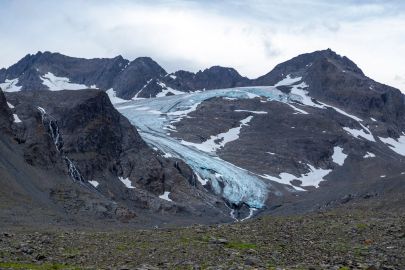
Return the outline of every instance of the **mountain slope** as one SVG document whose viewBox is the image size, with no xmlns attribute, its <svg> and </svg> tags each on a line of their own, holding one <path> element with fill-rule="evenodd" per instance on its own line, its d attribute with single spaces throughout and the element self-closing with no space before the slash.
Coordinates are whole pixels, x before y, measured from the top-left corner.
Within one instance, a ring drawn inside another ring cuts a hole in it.
<svg viewBox="0 0 405 270">
<path fill-rule="evenodd" d="M 329 49 L 301 55 L 276 66 L 272 71 L 265 75 L 254 80 L 254 85 L 274 85 L 289 75 L 293 77 L 302 77 L 302 79 L 308 86 L 307 90 L 310 96 L 321 101 L 334 105 L 363 117 L 372 117 L 375 119 L 392 124 L 392 132 L 394 132 L 399 136 L 399 130 L 395 130 L 396 126 L 403 128 L 405 116 L 405 102 L 404 95 L 397 89 L 378 83 L 364 75 L 360 68 L 347 57 L 342 57 Z"/>
<path fill-rule="evenodd" d="M 234 87 L 245 83 L 249 80 L 241 76 L 233 69 L 216 66 L 196 73 L 181 71 L 169 74 L 150 57 L 139 57 L 132 61 L 128 61 L 120 56 L 113 58 L 103 58 L 87 59 L 70 57 L 57 53 L 39 52 L 34 55 L 29 54 L 7 69 L 0 70 L 0 85 L 5 92 L 43 90 L 73 90 L 91 88 L 98 88 L 118 97 L 129 100 L 133 98 L 145 98 L 175 94 L 198 90 Z"/>
<path fill-rule="evenodd" d="M 112 59 L 81 59 L 46 53 L 28 56 L 9 69 L 0 71 L 7 89 L 6 97 L 11 106 L 2 110 L 1 126 L 6 132 L 9 148 L 19 150 L 12 154 L 28 169 L 60 175 L 67 187 L 62 191 L 49 190 L 45 192 L 58 207 L 67 207 L 69 213 L 78 214 L 82 208 L 77 202 L 94 200 L 79 198 L 91 196 L 103 201 L 102 214 L 109 217 L 119 206 L 126 221 L 138 224 L 187 223 L 192 219 L 198 222 L 207 223 L 249 218 L 260 211 L 284 214 L 314 211 L 343 204 L 354 199 L 387 198 L 397 190 L 402 195 L 405 157 L 404 96 L 399 90 L 378 83 L 367 77 L 352 61 L 328 49 L 298 56 L 277 66 L 269 73 L 254 80 L 244 78 L 231 68 L 215 67 L 195 73 L 179 71 L 169 75 L 151 58 L 138 58 L 130 62 L 119 57 Z M 42 82 L 35 89 L 35 80 L 23 80 L 28 71 Z M 88 195 L 73 196 L 70 186 L 77 188 Z M 91 89 L 78 90 L 90 86 L 99 87 L 105 85 L 103 91 Z M 118 102 L 113 106 L 107 96 Z M 64 88 L 75 91 L 55 91 Z M 42 91 L 47 87 L 54 91 Z M 128 101 L 119 98 L 133 99 Z"/>
<path fill-rule="evenodd" d="M 360 69 L 347 59 L 327 50 L 300 56 L 280 65 L 266 76 L 253 83 L 275 85 L 266 87 L 261 86 L 214 90 L 182 96 L 175 96 L 152 100 L 137 101 L 117 105 L 118 109 L 135 124 L 149 143 L 170 154 L 183 158 L 201 177 L 206 187 L 223 196 L 237 207 L 266 208 L 282 205 L 285 212 L 302 212 L 333 206 L 354 198 L 389 196 L 394 186 L 403 186 L 405 154 L 405 137 L 402 112 L 404 108 L 403 95 L 396 89 L 377 83 L 366 77 Z M 207 161 L 206 156 L 215 157 Z M 237 170 L 238 178 L 232 172 Z M 269 192 L 266 196 L 257 195 Z M 229 168 L 228 163 L 236 167 Z"/>
<path fill-rule="evenodd" d="M 231 220 L 221 211 L 226 207 L 220 199 L 206 192 L 196 181 L 193 173 L 181 160 L 167 159 L 148 147 L 128 120 L 115 110 L 104 92 L 90 89 L 81 91 L 26 91 L 14 93 L 7 93 L 7 100 L 13 107 L 12 111 L 21 120 L 12 124 L 14 133 L 6 136 L 1 155 L 3 167 L 0 171 L 5 175 L 1 180 L 6 188 L 7 196 L 0 214 L 5 217 L 11 212 L 19 212 L 17 208 L 25 204 L 9 196 L 21 190 L 20 200 L 32 201 L 34 206 L 40 204 L 36 209 L 46 209 L 47 214 L 34 210 L 35 216 L 27 215 L 10 221 L 4 218 L 4 222 L 29 223 L 36 218 L 38 223 L 47 219 L 57 222 L 82 224 L 89 220 L 96 219 L 100 223 L 110 220 L 119 220 L 140 226 L 165 223 L 189 223 L 192 218 L 203 223 L 208 222 Z M 11 120 L 9 112 L 4 118 Z M 15 167 L 21 172 L 15 175 Z M 25 205 L 25 209 L 31 209 L 31 205 Z M 201 213 L 206 214 L 202 220 Z"/>
</svg>

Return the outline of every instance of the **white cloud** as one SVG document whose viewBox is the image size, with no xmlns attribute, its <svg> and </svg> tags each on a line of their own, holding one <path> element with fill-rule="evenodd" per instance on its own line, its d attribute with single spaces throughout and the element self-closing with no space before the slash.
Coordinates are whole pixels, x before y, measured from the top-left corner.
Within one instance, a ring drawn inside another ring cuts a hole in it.
<svg viewBox="0 0 405 270">
<path fill-rule="evenodd" d="M 399 89 L 405 89 L 405 74 L 402 76 L 396 75 L 394 78 L 395 83 Z M 404 91 L 405 93 L 405 90 Z"/>
<path fill-rule="evenodd" d="M 361 5 L 349 0 L 328 2 L 311 0 L 300 1 L 290 0 L 281 3 L 263 0 L 239 1 L 156 1 L 152 4 L 142 1 L 66 1 L 62 3 L 53 1 L 22 1 L 4 2 L 0 4 L 0 26 L 2 27 L 0 61 L 0 66 L 10 65 L 26 54 L 42 50 L 58 51 L 69 55 L 83 57 L 112 57 L 120 54 L 130 59 L 140 56 L 150 56 L 170 71 L 185 69 L 195 71 L 214 65 L 233 66 L 243 75 L 254 77 L 265 74 L 277 64 L 301 53 L 322 49 L 331 48 L 341 54 L 346 55 L 358 64 L 368 76 L 385 83 L 405 89 L 401 83 L 394 79 L 396 74 L 403 74 L 402 63 L 405 58 L 405 7 L 401 1 L 363 1 Z"/>
</svg>

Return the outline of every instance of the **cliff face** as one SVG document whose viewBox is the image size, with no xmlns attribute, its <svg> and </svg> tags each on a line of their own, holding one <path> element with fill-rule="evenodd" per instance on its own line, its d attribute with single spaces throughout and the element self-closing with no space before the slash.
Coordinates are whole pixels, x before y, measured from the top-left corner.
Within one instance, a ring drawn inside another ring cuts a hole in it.
<svg viewBox="0 0 405 270">
<path fill-rule="evenodd" d="M 0 88 L 0 130 L 4 133 L 10 134 L 12 132 L 11 129 L 12 121 L 13 119 L 11 111 L 6 99 L 2 90 Z"/>
<path fill-rule="evenodd" d="M 128 120 L 115 110 L 106 94 L 98 90 L 86 90 L 82 91 L 27 91 L 6 94 L 8 101 L 15 105 L 15 112 L 22 122 L 14 126 L 16 141 L 11 147 L 18 149 L 18 157 L 25 167 L 39 171 L 41 175 L 48 174 L 45 178 L 34 176 L 24 180 L 43 190 L 41 197 L 47 197 L 57 209 L 61 207 L 68 212 L 67 217 L 73 215 L 78 218 L 78 223 L 84 219 L 80 216 L 87 211 L 92 216 L 123 220 L 133 223 L 167 222 L 174 223 L 190 222 L 193 218 L 208 222 L 230 220 L 222 213 L 222 208 L 226 207 L 221 200 L 206 192 L 197 182 L 191 169 L 180 160 L 164 158 L 161 154 L 148 147 Z M 203 212 L 213 220 L 200 216 Z M 27 192 L 26 196 L 32 198 L 32 194 Z"/>
</svg>

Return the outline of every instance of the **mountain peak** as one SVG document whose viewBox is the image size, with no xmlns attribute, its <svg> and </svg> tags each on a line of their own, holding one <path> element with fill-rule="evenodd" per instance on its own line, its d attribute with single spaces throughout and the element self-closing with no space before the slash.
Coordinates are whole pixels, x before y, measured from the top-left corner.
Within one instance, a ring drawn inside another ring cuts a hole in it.
<svg viewBox="0 0 405 270">
<path fill-rule="evenodd" d="M 343 72 L 348 72 L 357 76 L 365 76 L 362 71 L 355 63 L 345 56 L 341 56 L 329 48 L 328 49 L 316 51 L 299 55 L 291 59 L 279 64 L 271 71 L 265 75 L 256 79 L 256 85 L 273 85 L 275 84 L 290 74 L 297 77 L 304 77 L 318 68 L 325 70 L 329 68 L 336 69 Z"/>
<path fill-rule="evenodd" d="M 210 73 L 221 74 L 226 73 L 233 76 L 237 77 L 241 77 L 241 75 L 233 68 L 229 67 L 225 67 L 217 65 L 216 65 L 204 70 L 203 73 L 207 73 L 206 72 Z"/>
<path fill-rule="evenodd" d="M 167 73 L 159 64 L 150 57 L 138 57 L 129 63 L 130 67 L 137 67 L 137 69 L 141 69 L 145 71 L 148 70 L 154 73 L 157 73 L 163 76 L 164 75 L 168 74 Z"/>
</svg>

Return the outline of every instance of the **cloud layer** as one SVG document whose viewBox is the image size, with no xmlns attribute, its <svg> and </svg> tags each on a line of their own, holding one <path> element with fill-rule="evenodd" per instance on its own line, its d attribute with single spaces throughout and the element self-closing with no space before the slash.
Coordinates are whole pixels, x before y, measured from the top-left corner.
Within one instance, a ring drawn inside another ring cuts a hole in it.
<svg viewBox="0 0 405 270">
<path fill-rule="evenodd" d="M 277 64 L 301 53 L 322 49 L 331 48 L 339 53 L 347 56 L 357 63 L 367 75 L 377 80 L 397 87 L 405 91 L 405 70 L 403 66 L 405 58 L 405 4 L 401 1 L 360 1 L 335 1 L 295 0 L 273 1 L 260 0 L 188 1 L 170 0 L 152 1 L 131 1 L 127 0 L 109 1 L 82 1 L 78 0 L 64 1 L 32 1 L 28 0 L 12 1 L 5 0 L 0 3 L 0 24 L 2 31 L 0 38 L 2 49 L 0 53 L 0 66 L 9 66 L 26 54 L 42 50 L 56 51 L 69 55 L 83 57 L 112 57 L 120 54 L 130 59 L 140 56 L 150 56 L 169 71 L 184 69 L 195 71 L 214 65 L 233 66 L 244 76 L 255 77 L 265 74 Z"/>
</svg>

